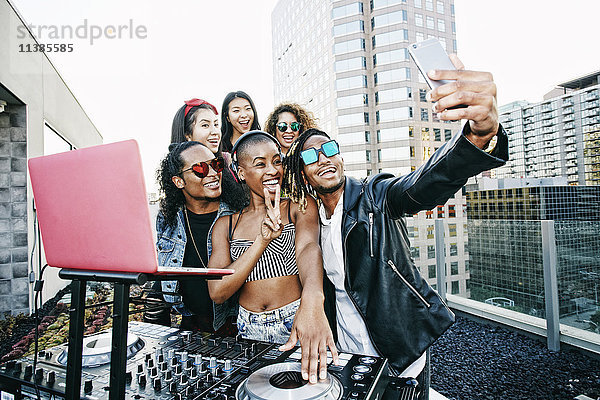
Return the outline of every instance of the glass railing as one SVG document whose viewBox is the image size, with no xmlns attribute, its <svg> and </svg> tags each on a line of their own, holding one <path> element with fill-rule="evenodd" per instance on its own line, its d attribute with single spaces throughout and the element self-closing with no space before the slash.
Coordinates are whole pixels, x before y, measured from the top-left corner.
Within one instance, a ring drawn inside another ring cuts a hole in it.
<svg viewBox="0 0 600 400">
<path fill-rule="evenodd" d="M 444 237 L 448 222 L 442 219 L 435 220 L 436 266 L 436 289 L 442 297 L 447 299 L 450 307 L 459 303 L 461 309 L 466 306 L 479 317 L 495 319 L 492 314 L 503 314 L 502 322 L 513 321 L 520 330 L 529 323 L 531 332 L 547 336 L 549 347 L 559 348 L 559 341 L 565 341 L 572 344 L 577 337 L 577 343 L 587 342 L 590 346 L 582 346 L 597 352 L 600 346 L 600 221 L 585 220 L 585 215 L 571 215 L 568 220 L 528 220 L 527 210 L 522 210 L 521 219 L 505 219 L 501 216 L 488 215 L 488 219 L 467 219 L 467 231 L 464 256 L 467 268 L 464 274 L 453 276 L 450 263 L 441 248 L 448 248 L 450 242 L 456 242 L 455 238 Z M 456 284 L 457 278 L 465 283 Z"/>
</svg>

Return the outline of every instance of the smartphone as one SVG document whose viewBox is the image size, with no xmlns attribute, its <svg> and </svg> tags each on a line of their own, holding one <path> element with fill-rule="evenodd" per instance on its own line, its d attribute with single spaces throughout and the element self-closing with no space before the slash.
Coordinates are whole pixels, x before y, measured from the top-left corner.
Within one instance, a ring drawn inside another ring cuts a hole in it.
<svg viewBox="0 0 600 400">
<path fill-rule="evenodd" d="M 434 69 L 443 70 L 455 70 L 456 68 L 445 51 L 438 39 L 432 38 L 424 41 L 411 44 L 408 49 L 411 56 L 431 89 L 434 89 L 444 84 L 452 82 L 451 80 L 432 80 L 427 76 L 427 72 Z M 461 104 L 447 108 L 452 109 L 466 108 L 468 106 Z"/>
<path fill-rule="evenodd" d="M 415 63 L 431 89 L 434 89 L 444 84 L 452 82 L 448 80 L 432 80 L 427 76 L 427 72 L 434 69 L 448 70 L 452 70 L 456 69 L 445 50 L 444 49 L 438 39 L 433 38 L 420 42 L 410 44 L 408 48 L 409 52 Z"/>
</svg>

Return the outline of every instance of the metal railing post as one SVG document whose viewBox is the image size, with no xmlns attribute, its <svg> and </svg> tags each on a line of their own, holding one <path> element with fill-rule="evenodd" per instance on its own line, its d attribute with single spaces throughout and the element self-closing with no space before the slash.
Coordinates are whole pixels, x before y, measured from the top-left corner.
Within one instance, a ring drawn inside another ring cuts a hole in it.
<svg viewBox="0 0 600 400">
<path fill-rule="evenodd" d="M 444 222 L 441 218 L 435 221 L 435 242 L 436 264 L 437 290 L 439 296 L 446 302 L 446 295 L 447 291 L 446 282 L 445 251 Z"/>
<path fill-rule="evenodd" d="M 560 334 L 559 311 L 559 304 L 557 284 L 557 260 L 555 234 L 555 226 L 553 220 L 541 220 L 542 246 L 545 303 L 547 331 L 547 346 L 550 351 L 560 351 Z"/>
</svg>

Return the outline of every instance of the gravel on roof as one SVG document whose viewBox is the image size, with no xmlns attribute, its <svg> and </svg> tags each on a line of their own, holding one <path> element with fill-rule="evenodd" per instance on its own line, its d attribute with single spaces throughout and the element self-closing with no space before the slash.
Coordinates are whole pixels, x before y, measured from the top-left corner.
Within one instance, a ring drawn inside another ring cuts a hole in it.
<svg viewBox="0 0 600 400">
<path fill-rule="evenodd" d="M 543 342 L 501 327 L 484 324 L 461 317 L 457 317 L 456 322 L 431 348 L 431 387 L 452 400 L 541 399 L 571 399 L 582 394 L 594 399 L 600 398 L 600 359 L 573 349 L 567 349 L 556 352 L 549 351 Z"/>
</svg>

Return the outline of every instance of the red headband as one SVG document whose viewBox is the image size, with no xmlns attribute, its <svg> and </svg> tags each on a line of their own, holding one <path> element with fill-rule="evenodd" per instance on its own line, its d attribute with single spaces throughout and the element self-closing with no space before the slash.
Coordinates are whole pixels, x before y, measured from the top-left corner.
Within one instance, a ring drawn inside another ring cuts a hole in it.
<svg viewBox="0 0 600 400">
<path fill-rule="evenodd" d="M 218 112 L 215 106 L 204 100 L 195 98 L 184 102 L 186 106 L 184 113 L 184 118 L 186 117 L 191 108 L 205 104 L 209 106 L 216 115 L 218 115 Z"/>
</svg>

